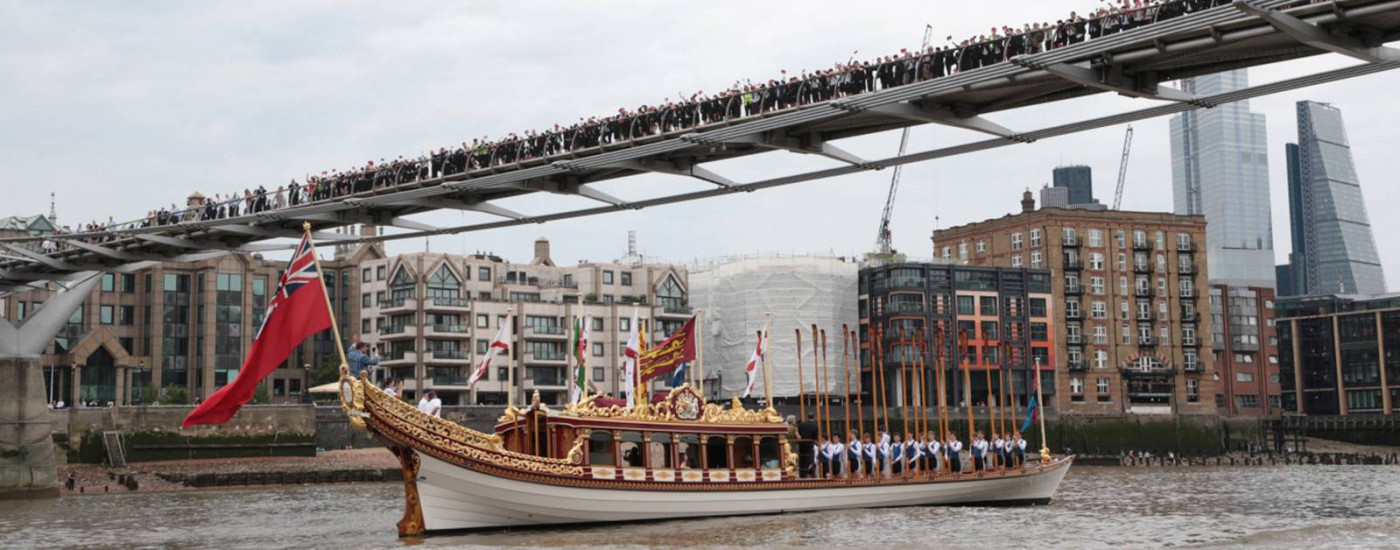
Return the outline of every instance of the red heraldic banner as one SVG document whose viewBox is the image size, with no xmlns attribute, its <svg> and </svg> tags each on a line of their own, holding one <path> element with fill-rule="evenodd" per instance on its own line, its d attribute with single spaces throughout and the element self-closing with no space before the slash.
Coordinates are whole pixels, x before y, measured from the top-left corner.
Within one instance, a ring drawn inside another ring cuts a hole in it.
<svg viewBox="0 0 1400 550">
<path fill-rule="evenodd" d="M 645 382 L 660 375 L 672 372 L 679 364 L 696 360 L 696 351 L 694 329 L 694 317 L 662 343 L 642 353 L 639 361 L 640 381 Z"/>
<path fill-rule="evenodd" d="M 279 285 L 268 306 L 263 323 L 254 337 L 247 358 L 234 381 L 218 390 L 200 405 L 183 421 L 182 428 L 200 424 L 223 424 L 233 417 L 254 395 L 258 384 L 286 360 L 294 349 L 308 337 L 334 326 L 324 287 L 321 281 L 309 233 L 304 237 L 279 281 Z"/>
</svg>

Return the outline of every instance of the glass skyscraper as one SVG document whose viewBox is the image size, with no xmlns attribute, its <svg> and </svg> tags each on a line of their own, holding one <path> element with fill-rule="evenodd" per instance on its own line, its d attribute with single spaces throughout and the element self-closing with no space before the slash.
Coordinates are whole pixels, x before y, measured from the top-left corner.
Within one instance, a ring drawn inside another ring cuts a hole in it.
<svg viewBox="0 0 1400 550">
<path fill-rule="evenodd" d="M 1208 269 L 1212 283 L 1274 288 L 1276 280 L 1271 226 L 1267 144 L 1264 115 L 1250 112 L 1248 101 L 1240 101 L 1208 109 L 1199 109 L 1176 115 L 1170 120 L 1174 209 L 1176 214 L 1205 215 L 1207 223 Z M 1234 70 L 1183 81 L 1185 91 L 1199 95 L 1214 95 L 1249 87 L 1246 70 Z"/>
<path fill-rule="evenodd" d="M 1297 105 L 1298 145 L 1288 145 L 1290 214 L 1293 239 L 1293 252 L 1290 256 L 1293 291 L 1298 294 L 1332 294 L 1337 293 L 1380 294 L 1386 291 L 1384 277 L 1340 110 L 1330 105 L 1311 101 L 1299 101 Z"/>
</svg>

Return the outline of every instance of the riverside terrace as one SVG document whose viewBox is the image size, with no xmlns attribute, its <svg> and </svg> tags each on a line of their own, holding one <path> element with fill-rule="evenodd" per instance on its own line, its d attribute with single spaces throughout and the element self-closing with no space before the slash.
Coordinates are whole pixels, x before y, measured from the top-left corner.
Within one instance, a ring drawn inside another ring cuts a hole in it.
<svg viewBox="0 0 1400 550">
<path fill-rule="evenodd" d="M 797 99 L 744 116 L 699 117 L 693 127 L 646 123 L 647 133 L 629 133 L 610 143 L 539 157 L 491 153 L 482 167 L 434 176 L 432 165 L 426 178 L 398 184 L 350 186 L 345 195 L 234 216 L 178 215 L 175 225 L 111 224 L 91 233 L 2 239 L 0 246 L 11 254 L 0 258 L 0 291 L 21 289 L 32 281 L 77 278 L 82 271 L 129 269 L 143 261 L 182 260 L 201 255 L 279 248 L 283 245 L 247 245 L 254 241 L 298 235 L 302 222 L 311 222 L 319 229 L 364 223 L 408 229 L 402 233 L 361 237 L 318 231 L 319 239 L 340 242 L 395 239 L 479 230 L 613 212 L 755 190 L 1038 140 L 1387 70 L 1400 66 L 1396 50 L 1380 46 L 1400 32 L 1400 0 L 1347 0 L 1318 4 L 1303 0 L 1255 0 L 1222 4 L 1137 26 L 1044 51 L 1001 56 L 1009 59 L 924 80 L 916 80 L 844 96 L 838 93 L 807 97 L 799 90 Z M 1363 64 L 1209 97 L 1193 96 L 1159 83 L 1224 70 L 1289 60 L 1329 52 L 1363 59 Z M 982 117 L 988 113 L 1104 92 L 1167 102 L 1157 107 L 1031 131 L 1012 131 Z M 944 124 L 994 135 L 994 139 L 877 160 L 860 159 L 831 142 L 835 140 L 926 123 Z M 747 183 L 734 182 L 703 167 L 703 163 L 774 150 L 820 155 L 843 161 L 847 166 Z M 652 172 L 692 177 L 714 184 L 715 188 L 638 201 L 621 200 L 588 186 L 593 182 Z M 601 202 L 604 206 L 536 215 L 513 212 L 489 201 L 541 191 L 575 195 Z M 442 208 L 472 210 L 500 216 L 504 221 L 440 228 L 407 218 L 412 214 Z M 46 239 L 66 243 L 46 253 L 37 245 Z"/>
</svg>

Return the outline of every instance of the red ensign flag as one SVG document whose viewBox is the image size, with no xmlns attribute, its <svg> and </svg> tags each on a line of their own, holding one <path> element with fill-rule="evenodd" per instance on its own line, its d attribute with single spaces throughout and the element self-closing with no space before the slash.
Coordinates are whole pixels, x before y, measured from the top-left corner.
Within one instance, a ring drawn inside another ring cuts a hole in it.
<svg viewBox="0 0 1400 550">
<path fill-rule="evenodd" d="M 304 237 L 279 281 L 279 285 L 268 306 L 263 323 L 255 335 L 245 362 L 234 381 L 218 390 L 190 413 L 181 427 L 199 424 L 224 424 L 255 394 L 257 384 L 284 362 L 297 345 L 310 336 L 334 326 L 324 287 L 320 280 L 309 232 Z"/>
</svg>

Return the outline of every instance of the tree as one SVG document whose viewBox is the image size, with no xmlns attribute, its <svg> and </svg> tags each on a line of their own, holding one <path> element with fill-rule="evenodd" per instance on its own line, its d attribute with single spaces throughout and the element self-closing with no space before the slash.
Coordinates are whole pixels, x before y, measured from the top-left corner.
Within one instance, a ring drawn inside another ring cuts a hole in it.
<svg viewBox="0 0 1400 550">
<path fill-rule="evenodd" d="M 265 404 L 270 403 L 271 400 L 268 388 L 268 384 L 264 382 L 257 385 L 253 399 L 253 404 Z"/>
<path fill-rule="evenodd" d="M 141 388 L 140 392 L 140 402 L 144 405 L 150 405 L 159 400 L 160 394 L 160 387 L 153 382 L 152 382 Z"/>
<path fill-rule="evenodd" d="M 165 387 L 161 400 L 163 404 L 180 405 L 185 405 L 190 403 L 190 396 L 188 391 L 185 387 L 172 384 Z"/>
<path fill-rule="evenodd" d="M 322 359 L 319 365 L 312 369 L 309 374 L 310 386 L 314 387 L 338 381 L 340 377 L 340 362 L 338 357 L 333 355 L 328 355 Z"/>
</svg>

